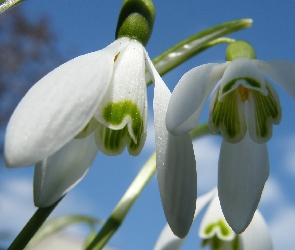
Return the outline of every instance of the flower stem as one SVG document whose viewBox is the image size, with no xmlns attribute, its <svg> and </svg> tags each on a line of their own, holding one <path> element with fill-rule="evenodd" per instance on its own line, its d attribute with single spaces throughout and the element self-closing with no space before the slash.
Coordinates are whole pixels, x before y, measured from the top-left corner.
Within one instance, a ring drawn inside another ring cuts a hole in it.
<svg viewBox="0 0 295 250">
<path fill-rule="evenodd" d="M 149 160 L 145 164 L 127 190 L 119 202 L 106 222 L 102 228 L 92 242 L 87 245 L 86 250 L 97 249 L 102 249 L 108 241 L 117 230 L 120 226 L 122 222 L 137 198 L 154 174 L 156 170 L 156 153 L 153 153 Z"/>
<path fill-rule="evenodd" d="M 15 250 L 24 249 L 29 242 L 44 222 L 54 209 L 63 197 L 62 198 L 49 207 L 43 208 L 38 208 L 38 209 L 31 218 L 9 247 L 8 250 Z"/>
<path fill-rule="evenodd" d="M 0 3 L 0 14 L 1 14 L 6 11 L 20 3 L 24 1 L 25 0 L 13 0 L 9 1 L 1 0 Z"/>
<path fill-rule="evenodd" d="M 190 132 L 190 137 L 193 139 L 200 137 L 207 134 L 212 134 L 212 132 L 209 127 L 207 123 L 203 123 L 205 124 L 199 124 L 197 128 Z"/>
</svg>

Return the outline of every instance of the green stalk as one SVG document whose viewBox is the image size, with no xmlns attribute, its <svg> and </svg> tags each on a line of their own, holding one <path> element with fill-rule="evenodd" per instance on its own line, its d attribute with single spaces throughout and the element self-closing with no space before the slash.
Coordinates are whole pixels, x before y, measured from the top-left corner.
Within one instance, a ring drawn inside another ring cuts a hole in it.
<svg viewBox="0 0 295 250">
<path fill-rule="evenodd" d="M 49 207 L 45 208 L 38 208 L 38 209 L 22 230 L 14 240 L 8 249 L 9 250 L 17 250 L 24 249 L 31 239 L 35 234 L 47 218 L 62 199 L 63 197 L 62 198 Z"/>
<path fill-rule="evenodd" d="M 156 170 L 156 153 L 154 152 L 145 164 L 125 193 L 111 214 L 108 219 L 94 239 L 87 245 L 86 250 L 97 250 L 102 249 L 121 225 L 125 217 L 134 203 L 137 198 L 147 184 L 153 176 Z M 207 124 L 203 124 L 194 129 L 190 134 L 192 138 L 196 138 L 206 134 L 212 133 L 209 128 Z"/>
<path fill-rule="evenodd" d="M 153 60 L 154 65 L 158 72 L 161 76 L 165 74 L 182 63 L 199 53 L 215 45 L 222 43 L 232 43 L 235 39 L 224 38 L 224 36 L 242 29 L 250 27 L 252 24 L 252 19 L 242 19 L 238 20 L 227 22 L 202 31 L 187 38 L 162 53 Z M 146 79 L 147 85 L 151 84 L 152 80 L 149 74 L 146 74 Z"/>
<path fill-rule="evenodd" d="M 152 60 L 153 63 L 159 74 L 162 76 L 164 75 L 184 62 L 194 56 L 216 45 L 225 43 L 227 44 L 235 42 L 235 39 L 233 39 L 225 37 L 221 37 L 202 45 L 203 46 L 197 46 L 193 49 L 190 45 L 186 46 L 191 48 L 184 52 L 184 54 L 180 54 L 180 52 L 171 52 L 165 55 L 165 57 L 161 60 L 163 61 L 158 61 L 156 60 L 158 57 Z M 148 87 L 151 83 L 152 85 L 152 80 L 149 74 L 146 73 L 146 79 L 147 85 Z M 168 58 L 172 57 L 173 54 L 177 54 L 177 56 L 173 56 L 173 60 L 168 60 Z M 167 52 L 167 51 L 160 55 L 160 56 Z"/>
<path fill-rule="evenodd" d="M 155 151 L 140 171 L 123 196 L 117 205 L 104 225 L 100 231 L 94 239 L 86 248 L 86 250 L 97 249 L 102 249 L 119 227 L 135 201 L 143 189 L 154 174 L 156 170 L 156 154 Z"/>
<path fill-rule="evenodd" d="M 212 133 L 212 132 L 209 127 L 207 123 L 206 123 L 199 125 L 197 128 L 190 132 L 190 137 L 193 139 Z"/>
<path fill-rule="evenodd" d="M 14 7 L 18 4 L 24 1 L 25 0 L 0 0 L 0 14 L 1 14 L 6 11 L 12 8 L 13 7 Z"/>
<path fill-rule="evenodd" d="M 81 215 L 64 215 L 66 216 L 62 216 L 46 221 L 41 227 L 31 240 L 28 245 L 28 247 L 31 247 L 36 245 L 43 240 L 48 237 L 59 232 L 69 226 L 76 224 L 85 224 L 92 228 L 96 225 L 98 225 L 102 226 L 104 224 L 101 220 L 87 216 Z"/>
</svg>

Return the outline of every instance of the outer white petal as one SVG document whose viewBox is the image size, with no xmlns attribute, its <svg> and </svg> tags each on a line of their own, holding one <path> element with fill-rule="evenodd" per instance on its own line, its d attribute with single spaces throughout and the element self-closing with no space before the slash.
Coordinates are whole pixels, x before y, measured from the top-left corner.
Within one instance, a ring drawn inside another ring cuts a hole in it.
<svg viewBox="0 0 295 250">
<path fill-rule="evenodd" d="M 259 69 L 265 74 L 269 77 L 275 82 L 283 89 L 294 99 L 295 99 L 295 63 L 294 63 L 287 61 L 279 60 L 275 60 L 263 61 L 255 60 L 255 62 Z"/>
<path fill-rule="evenodd" d="M 37 207 L 47 207 L 51 205 L 72 189 L 76 185 L 79 183 L 87 172 L 93 162 L 98 150 L 95 143 L 94 132 L 85 138 L 81 139 L 75 139 L 66 144 L 66 145 L 54 154 L 41 162 L 36 164 L 34 178 L 34 202 Z"/>
<path fill-rule="evenodd" d="M 196 128 L 198 120 L 200 116 L 203 107 L 207 99 L 221 77 L 224 71 L 228 65 L 228 62 L 223 64 L 207 64 L 196 67 L 184 74 L 176 86 L 171 96 L 170 101 L 168 107 L 166 119 L 166 125 L 168 130 L 175 135 L 179 135 L 185 133 L 187 133 Z"/>
<path fill-rule="evenodd" d="M 154 98 L 155 133 L 156 135 L 156 153 L 157 175 L 161 198 L 164 211 L 167 221 L 174 234 L 179 237 L 182 238 L 186 236 L 191 226 L 193 220 L 195 209 L 195 203 L 197 192 L 197 184 L 196 165 L 192 142 L 189 135 L 187 134 L 180 136 L 173 136 L 166 130 L 165 117 L 168 104 L 171 93 L 163 81 L 158 74 L 147 55 L 147 65 L 155 83 Z"/>
<path fill-rule="evenodd" d="M 199 231 L 199 237 L 203 239 L 207 239 L 211 238 L 215 235 L 221 240 L 227 241 L 231 241 L 235 238 L 236 234 L 231 230 L 226 222 L 223 214 L 221 208 L 219 200 L 218 194 L 217 191 L 209 206 L 202 220 Z M 209 226 L 213 224 L 220 223 L 220 221 L 222 221 L 223 225 L 215 226 L 211 231 L 210 233 L 206 232 L 208 227 Z M 223 226 L 223 230 L 222 232 L 220 226 Z M 224 236 L 225 232 L 229 233 L 225 235 Z"/>
<path fill-rule="evenodd" d="M 252 221 L 247 229 L 241 234 L 239 236 L 241 250 L 272 250 L 273 248 L 270 232 L 266 223 L 261 214 L 257 209 L 252 220 Z"/>
<path fill-rule="evenodd" d="M 106 91 L 112 76 L 114 61 L 114 57 L 128 44 L 129 40 L 124 38 L 116 41 L 102 50 L 78 57 L 62 65 L 51 72 L 44 77 L 32 87 L 21 101 L 11 117 L 6 133 L 5 142 L 5 158 L 7 166 L 14 167 L 28 165 L 41 161 L 58 150 L 77 135 L 89 121 Z"/>
<path fill-rule="evenodd" d="M 260 199 L 263 188 L 269 174 L 269 168 L 268 153 L 266 144 L 257 144 L 252 141 L 248 133 L 241 142 L 234 144 L 228 143 L 223 140 L 220 153 L 218 175 L 218 190 L 222 211 L 228 223 L 234 231 L 238 234 L 244 231 L 251 221 Z"/>
<path fill-rule="evenodd" d="M 167 224 L 162 231 L 158 239 L 154 248 L 154 250 L 179 250 L 184 240 L 179 238 L 174 235 L 170 228 L 168 224 Z M 196 203 L 196 209 L 194 217 L 195 220 L 197 218 L 199 214 L 213 197 L 215 193 L 217 193 L 216 189 L 213 190 L 197 198 Z"/>
</svg>

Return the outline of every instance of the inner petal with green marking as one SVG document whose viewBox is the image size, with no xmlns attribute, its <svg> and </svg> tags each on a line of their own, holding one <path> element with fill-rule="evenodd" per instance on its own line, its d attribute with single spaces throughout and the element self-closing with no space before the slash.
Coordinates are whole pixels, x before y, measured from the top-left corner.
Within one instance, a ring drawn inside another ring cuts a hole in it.
<svg viewBox="0 0 295 250">
<path fill-rule="evenodd" d="M 223 97 L 222 101 L 218 101 L 218 89 L 215 94 L 215 98 L 213 98 L 211 102 L 209 123 L 210 129 L 214 132 L 220 131 L 225 139 L 229 142 L 234 143 L 239 142 L 245 135 L 247 129 L 245 117 L 243 104 L 239 95 L 235 91 L 230 93 Z"/>
<path fill-rule="evenodd" d="M 232 250 L 238 250 L 239 248 L 239 243 L 238 238 L 235 234 L 234 238 L 229 236 L 233 233 L 231 229 L 224 219 L 219 219 L 218 221 L 208 224 L 204 229 L 204 237 L 202 241 L 202 247 L 209 246 L 210 246 L 210 249 L 219 250 L 227 249 Z"/>
<path fill-rule="evenodd" d="M 146 125 L 140 110 L 136 104 L 130 100 L 125 100 L 114 103 L 110 103 L 106 105 L 103 110 L 103 118 L 108 125 L 108 127 L 100 123 L 96 132 L 96 141 L 97 145 L 102 152 L 108 155 L 115 155 L 120 154 L 124 149 L 127 145 L 128 150 L 131 155 L 138 155 L 142 148 L 145 141 L 146 135 Z"/>
<path fill-rule="evenodd" d="M 209 235 L 211 234 L 213 230 L 219 230 L 221 234 L 225 237 L 229 235 L 231 232 L 231 230 L 227 224 L 224 220 L 220 220 L 214 223 L 209 224 L 205 229 L 205 234 Z"/>
<path fill-rule="evenodd" d="M 232 250 L 238 250 L 240 249 L 239 244 L 239 240 L 237 236 L 232 240 L 228 241 L 223 240 L 219 239 L 215 234 L 212 238 L 207 239 L 203 239 L 201 243 L 201 247 L 204 247 L 202 248 L 209 246 L 209 249 L 214 250 L 225 250 L 223 249 Z"/>
<path fill-rule="evenodd" d="M 279 97 L 275 89 L 268 83 L 266 87 L 268 91 L 268 95 L 263 95 L 258 91 L 252 91 L 249 102 L 250 103 L 249 118 L 250 122 L 254 124 L 249 124 L 250 130 L 250 135 L 253 140 L 258 143 L 265 143 L 271 138 L 272 134 L 272 128 L 273 124 L 279 124 L 282 116 L 282 112 Z"/>
<path fill-rule="evenodd" d="M 250 81 L 247 77 L 228 84 L 229 85 L 223 84 L 223 89 L 221 92 L 221 86 L 216 90 L 210 105 L 210 110 L 209 127 L 214 132 L 220 131 L 223 137 L 227 142 L 236 143 L 243 139 L 248 129 L 251 139 L 257 143 L 265 143 L 272 137 L 272 125 L 280 123 L 282 113 L 278 94 L 272 85 L 265 79 L 262 85 L 264 89 L 260 89 L 258 83 L 254 81 Z M 247 121 L 246 123 L 245 108 L 248 110 Z M 226 94 L 223 93 L 224 90 Z"/>
</svg>

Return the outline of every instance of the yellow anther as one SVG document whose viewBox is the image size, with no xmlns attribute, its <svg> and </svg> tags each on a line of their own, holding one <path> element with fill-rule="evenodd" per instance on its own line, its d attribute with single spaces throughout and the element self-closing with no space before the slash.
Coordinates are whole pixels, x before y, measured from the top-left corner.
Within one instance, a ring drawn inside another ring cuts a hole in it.
<svg viewBox="0 0 295 250">
<path fill-rule="evenodd" d="M 246 88 L 241 85 L 242 86 L 239 86 L 236 90 L 236 92 L 240 94 L 241 98 L 241 100 L 243 103 L 247 100 L 249 99 L 250 90 Z"/>
<path fill-rule="evenodd" d="M 115 62 L 116 61 L 120 53 L 120 52 L 115 56 L 114 61 Z"/>
</svg>

